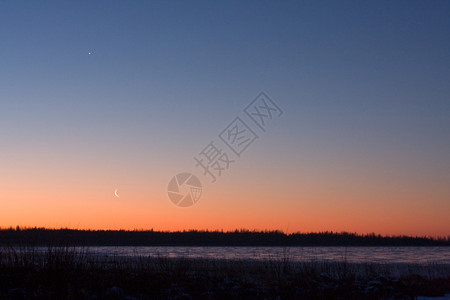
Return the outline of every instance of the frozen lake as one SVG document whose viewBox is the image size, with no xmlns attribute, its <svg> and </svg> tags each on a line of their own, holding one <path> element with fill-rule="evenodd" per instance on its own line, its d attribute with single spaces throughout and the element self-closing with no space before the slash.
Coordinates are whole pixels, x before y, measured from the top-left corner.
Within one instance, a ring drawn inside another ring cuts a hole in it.
<svg viewBox="0 0 450 300">
<path fill-rule="evenodd" d="M 180 247 L 158 246 L 150 247 L 146 246 L 138 247 L 128 247 L 88 247 L 89 252 L 100 255 L 115 256 L 160 256 L 176 258 L 184 257 L 193 258 L 236 259 L 251 259 L 262 260 L 273 259 L 277 260 L 287 258 L 291 261 L 310 261 L 314 260 L 323 261 L 341 261 L 346 260 L 350 262 L 396 263 L 413 263 L 426 264 L 431 263 L 450 264 L 450 247 L 202 247 Z"/>
</svg>

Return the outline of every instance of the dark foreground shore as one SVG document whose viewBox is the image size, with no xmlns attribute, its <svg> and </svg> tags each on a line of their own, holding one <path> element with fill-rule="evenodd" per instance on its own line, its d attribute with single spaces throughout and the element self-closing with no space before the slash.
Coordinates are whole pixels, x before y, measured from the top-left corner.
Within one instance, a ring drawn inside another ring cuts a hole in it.
<svg viewBox="0 0 450 300">
<path fill-rule="evenodd" d="M 81 251 L 66 247 L 58 247 L 40 253 L 32 248 L 15 249 L 11 248 L 0 248 L 0 299 L 174 299 L 414 299 L 418 296 L 443 296 L 450 291 L 450 265 L 442 264 L 424 265 L 402 264 L 384 264 L 312 261 L 308 262 L 291 262 L 288 255 L 271 260 L 261 261 L 224 260 L 153 257 L 101 257 L 90 254 L 88 250 Z"/>
</svg>

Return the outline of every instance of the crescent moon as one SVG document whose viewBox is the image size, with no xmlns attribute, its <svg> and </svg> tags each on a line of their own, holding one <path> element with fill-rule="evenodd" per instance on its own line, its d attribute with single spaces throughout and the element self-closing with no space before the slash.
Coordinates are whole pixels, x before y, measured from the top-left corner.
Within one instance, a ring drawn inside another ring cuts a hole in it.
<svg viewBox="0 0 450 300">
<path fill-rule="evenodd" d="M 114 192 L 114 193 L 117 198 L 121 198 L 120 197 L 117 192 L 118 188 L 116 188 Z"/>
</svg>

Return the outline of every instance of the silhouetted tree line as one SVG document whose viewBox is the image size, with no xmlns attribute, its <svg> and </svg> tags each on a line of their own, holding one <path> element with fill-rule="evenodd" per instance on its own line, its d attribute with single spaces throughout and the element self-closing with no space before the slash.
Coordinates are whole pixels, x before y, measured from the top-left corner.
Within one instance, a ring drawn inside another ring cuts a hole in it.
<svg viewBox="0 0 450 300">
<path fill-rule="evenodd" d="M 428 237 L 396 236 L 383 236 L 372 233 L 362 235 L 354 233 L 342 232 L 295 233 L 289 234 L 279 231 L 260 231 L 238 230 L 226 232 L 220 231 L 199 231 L 195 230 L 172 232 L 167 232 L 148 230 L 136 230 L 132 231 L 118 230 L 88 230 L 29 228 L 22 229 L 18 227 L 14 228 L 0 229 L 0 245 L 5 246 L 21 245 L 26 246 L 68 245 L 72 246 L 450 246 L 450 236 L 437 238 Z"/>
</svg>

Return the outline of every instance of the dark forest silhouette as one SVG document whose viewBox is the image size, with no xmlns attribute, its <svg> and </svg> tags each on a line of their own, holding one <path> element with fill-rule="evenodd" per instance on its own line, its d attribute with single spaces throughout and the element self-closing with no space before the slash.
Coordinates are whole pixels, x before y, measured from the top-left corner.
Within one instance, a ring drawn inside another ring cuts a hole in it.
<svg viewBox="0 0 450 300">
<path fill-rule="evenodd" d="M 226 232 L 220 231 L 199 231 L 195 230 L 172 232 L 167 232 L 148 230 L 136 230 L 132 231 L 120 230 L 87 230 L 32 228 L 17 228 L 0 229 L 0 245 L 7 246 L 21 245 L 30 246 L 62 245 L 85 246 L 450 246 L 450 237 L 434 238 L 430 237 L 394 236 L 384 236 L 373 234 L 366 234 L 362 235 L 354 233 L 342 232 L 297 233 L 287 234 L 280 231 L 260 231 L 238 230 Z"/>
</svg>

